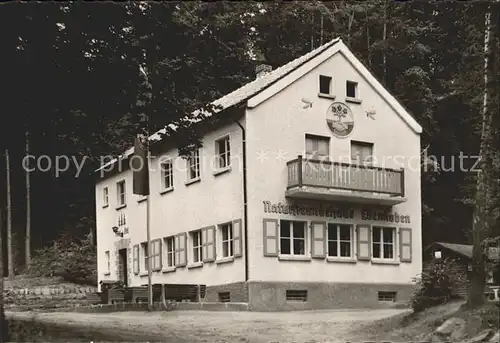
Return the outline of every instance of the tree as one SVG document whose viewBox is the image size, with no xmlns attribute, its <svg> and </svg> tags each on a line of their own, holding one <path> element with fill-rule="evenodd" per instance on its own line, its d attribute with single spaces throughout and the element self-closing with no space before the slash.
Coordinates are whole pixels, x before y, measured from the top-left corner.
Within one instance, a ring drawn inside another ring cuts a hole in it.
<svg viewBox="0 0 500 343">
<path fill-rule="evenodd" d="M 8 277 L 10 278 L 14 276 L 14 265 L 12 249 L 12 220 L 11 197 L 11 190 L 10 169 L 10 165 L 9 150 L 7 149 L 5 150 L 6 170 L 6 174 L 7 196 L 7 247 L 8 269 Z"/>
<path fill-rule="evenodd" d="M 25 262 L 26 268 L 29 268 L 31 257 L 31 225 L 31 199 L 30 194 L 31 196 L 30 181 L 30 169 L 28 164 L 25 172 L 26 178 L 26 222 L 25 245 Z M 29 135 L 28 130 L 25 135 L 26 137 L 26 156 L 29 156 Z"/>
</svg>

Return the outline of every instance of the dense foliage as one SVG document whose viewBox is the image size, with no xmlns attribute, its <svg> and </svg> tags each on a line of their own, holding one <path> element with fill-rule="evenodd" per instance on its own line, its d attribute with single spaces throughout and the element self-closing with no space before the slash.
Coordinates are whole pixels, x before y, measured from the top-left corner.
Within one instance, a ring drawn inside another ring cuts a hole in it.
<svg viewBox="0 0 500 343">
<path fill-rule="evenodd" d="M 459 296 L 458 292 L 460 287 L 467 283 L 465 273 L 459 267 L 453 259 L 436 259 L 425 266 L 421 275 L 415 279 L 416 285 L 415 291 L 411 300 L 411 306 L 415 312 L 419 312 L 427 308 L 445 303 Z"/>
<path fill-rule="evenodd" d="M 29 275 L 49 277 L 53 276 L 62 277 L 65 281 L 79 283 L 95 285 L 97 279 L 96 276 L 96 248 L 93 242 L 92 236 L 88 234 L 85 238 L 80 239 L 63 234 L 60 238 L 53 242 L 53 244 L 36 250 L 31 263 L 27 271 Z"/>
</svg>

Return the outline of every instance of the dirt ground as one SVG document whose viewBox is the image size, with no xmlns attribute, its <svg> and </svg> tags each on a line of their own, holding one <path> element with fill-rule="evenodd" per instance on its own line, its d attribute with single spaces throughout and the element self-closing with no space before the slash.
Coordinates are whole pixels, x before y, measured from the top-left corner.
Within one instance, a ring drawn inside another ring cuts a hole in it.
<svg viewBox="0 0 500 343">
<path fill-rule="evenodd" d="M 288 342 L 327 343 L 325 342 L 365 341 L 366 335 L 361 328 L 375 321 L 403 314 L 409 310 L 401 310 L 387 309 L 385 310 L 337 310 L 270 313 L 246 312 L 175 311 L 169 312 L 123 312 L 99 314 L 81 313 L 33 313 L 27 312 L 7 313 L 7 317 L 19 319 L 30 319 L 34 317 L 39 321 L 46 323 L 63 323 L 75 328 L 85 327 L 93 330 L 116 334 L 116 340 L 142 340 L 178 343 L 217 342 L 249 342 L 253 343 Z"/>
</svg>

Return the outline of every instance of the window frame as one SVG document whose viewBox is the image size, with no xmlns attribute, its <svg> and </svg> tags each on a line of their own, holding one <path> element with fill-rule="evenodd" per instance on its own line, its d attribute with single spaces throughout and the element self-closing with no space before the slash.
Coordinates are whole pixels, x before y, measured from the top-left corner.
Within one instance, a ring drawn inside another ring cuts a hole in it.
<svg viewBox="0 0 500 343">
<path fill-rule="evenodd" d="M 123 179 L 116 182 L 117 198 L 117 207 L 122 207 L 126 206 L 127 202 L 126 191 L 126 181 L 127 180 Z M 120 188 L 122 184 L 123 186 L 123 193 L 121 193 Z M 123 195 L 123 203 L 121 200 L 121 195 Z"/>
<path fill-rule="evenodd" d="M 108 186 L 105 186 L 103 189 L 103 207 L 108 207 L 109 205 L 109 190 Z"/>
<path fill-rule="evenodd" d="M 319 74 L 319 94 L 328 95 L 332 95 L 332 83 L 333 79 L 331 76 Z M 322 86 L 326 85 L 326 82 L 324 85 L 322 81 L 328 81 L 327 85 L 328 89 L 328 93 L 327 91 L 326 93 L 322 91 Z"/>
<path fill-rule="evenodd" d="M 307 248 L 308 240 L 308 222 L 301 220 L 296 220 L 280 219 L 279 222 L 278 234 L 279 244 L 279 256 L 302 257 L 308 257 L 308 252 Z M 303 224 L 304 235 L 303 239 L 302 237 L 295 238 L 293 234 L 294 229 L 293 224 L 295 223 L 299 223 Z M 303 248 L 304 254 L 294 254 L 294 240 L 303 240 Z M 283 237 L 281 232 L 283 222 L 290 222 L 290 237 Z M 290 253 L 288 254 L 282 252 L 282 239 L 288 239 L 290 246 Z"/>
<path fill-rule="evenodd" d="M 371 256 L 373 260 L 378 261 L 396 261 L 397 255 L 397 228 L 392 226 L 387 226 L 373 225 L 371 229 Z M 384 240 L 383 229 L 390 229 L 392 232 L 392 241 L 390 244 L 392 245 L 392 257 L 388 258 L 384 257 L 385 248 L 384 245 L 389 243 L 385 243 Z M 380 234 L 380 241 L 375 242 L 374 238 L 374 234 L 376 229 L 381 229 Z M 375 244 L 380 244 L 380 256 L 375 258 L 374 254 L 375 248 Z"/>
<path fill-rule="evenodd" d="M 203 230 L 199 229 L 198 230 L 194 230 L 190 232 L 190 244 L 192 259 L 193 263 L 197 264 L 198 263 L 202 263 L 203 261 L 203 252 L 202 231 Z M 198 236 L 198 241 L 196 246 L 195 243 L 194 237 Z"/>
<path fill-rule="evenodd" d="M 373 163 L 374 149 L 374 143 L 370 142 L 361 141 L 355 140 L 351 140 L 350 143 L 350 153 L 351 163 L 357 165 L 372 165 Z M 361 160 L 361 157 L 357 158 L 353 158 L 353 153 L 355 149 L 352 149 L 356 147 L 369 147 L 371 152 L 369 156 L 370 157 L 367 161 L 365 160 Z"/>
<path fill-rule="evenodd" d="M 172 189 L 174 180 L 173 179 L 173 159 L 170 158 L 161 163 L 161 172 L 162 190 L 165 190 Z M 166 184 L 167 176 L 170 182 L 169 185 Z M 164 167 L 168 165 L 169 167 L 169 172 L 167 175 L 167 168 Z"/>
<path fill-rule="evenodd" d="M 352 99 L 357 99 L 359 98 L 358 89 L 358 82 L 353 81 L 349 80 L 346 80 L 346 97 Z M 353 87 L 354 92 L 354 96 L 349 95 L 349 85 L 352 85 Z"/>
<path fill-rule="evenodd" d="M 221 258 L 229 258 L 234 257 L 234 240 L 233 223 L 231 222 L 227 222 L 219 225 L 220 237 Z M 228 234 L 227 239 L 224 239 L 224 230 L 227 229 Z M 226 243 L 227 247 L 227 255 L 225 255 L 224 247 Z"/>
<path fill-rule="evenodd" d="M 308 158 L 317 160 L 328 159 L 330 158 L 330 149 L 331 141 L 330 137 L 326 136 L 317 135 L 311 134 L 305 134 L 305 141 L 304 139 L 305 147 L 305 156 Z M 328 150 L 326 155 L 324 154 L 319 154 L 319 141 L 323 141 L 327 143 Z M 308 150 L 308 140 L 309 140 L 313 141 L 313 145 L 315 142 L 317 146 L 317 150 L 314 150 L 310 152 Z"/>
<path fill-rule="evenodd" d="M 227 134 L 217 139 L 216 138 L 215 143 L 216 168 L 217 169 L 222 169 L 229 168 L 231 165 L 231 138 L 229 134 Z M 220 143 L 223 143 L 224 147 L 224 152 L 220 152 Z M 222 166 L 221 159 L 223 159 L 225 164 L 223 165 Z"/>
<path fill-rule="evenodd" d="M 105 252 L 105 257 L 106 269 L 104 273 L 105 275 L 109 275 L 110 273 L 111 261 L 111 257 L 110 252 L 111 251 L 107 250 Z"/>
<path fill-rule="evenodd" d="M 163 238 L 163 243 L 165 246 L 163 253 L 165 260 L 164 267 L 169 268 L 174 268 L 176 267 L 175 260 L 175 236 L 170 236 Z M 172 248 L 172 250 L 169 249 Z M 170 262 L 169 260 L 170 257 Z"/>
<path fill-rule="evenodd" d="M 188 157 L 186 163 L 187 161 L 187 177 L 188 181 L 199 179 L 201 174 L 200 169 L 201 164 L 200 161 L 200 149 L 195 149 L 197 150 L 192 151 Z M 195 175 L 196 176 L 192 177 L 192 174 L 193 170 Z"/>
<path fill-rule="evenodd" d="M 352 260 L 354 257 L 354 225 L 350 224 L 346 224 L 335 222 L 328 222 L 326 230 L 326 257 L 332 259 L 341 259 Z M 350 240 L 349 238 L 350 248 L 350 256 L 341 256 L 341 242 L 348 242 L 346 241 L 340 239 L 340 230 L 341 226 L 346 226 L 349 228 Z M 329 229 L 330 225 L 335 225 L 337 228 L 337 236 L 334 240 L 330 238 L 330 231 Z M 330 241 L 336 242 L 337 248 L 337 255 L 330 255 Z"/>
</svg>

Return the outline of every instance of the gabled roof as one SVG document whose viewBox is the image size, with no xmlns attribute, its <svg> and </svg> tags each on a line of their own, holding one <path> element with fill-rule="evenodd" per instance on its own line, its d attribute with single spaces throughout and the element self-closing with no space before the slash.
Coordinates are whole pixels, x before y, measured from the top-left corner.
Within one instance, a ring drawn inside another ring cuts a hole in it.
<svg viewBox="0 0 500 343">
<path fill-rule="evenodd" d="M 447 249 L 467 258 L 472 259 L 473 253 L 473 246 L 471 245 L 458 244 L 442 242 L 435 242 L 430 246 L 439 246 L 443 248 Z M 488 259 L 493 260 L 500 260 L 500 249 L 495 247 L 490 247 L 488 253 Z"/>
<path fill-rule="evenodd" d="M 269 97 L 269 95 L 258 98 L 257 96 L 273 85 L 281 81 L 280 85 L 277 89 L 282 89 L 293 82 L 295 80 L 286 80 L 286 77 L 311 61 L 311 68 L 315 67 L 328 58 L 339 52 L 343 54 L 351 63 L 356 70 L 365 78 L 394 109 L 400 116 L 415 132 L 421 133 L 421 127 L 402 105 L 388 92 L 374 76 L 352 53 L 339 37 L 312 51 L 246 84 L 232 92 L 211 103 L 218 108 L 214 111 L 214 114 L 246 102 L 250 108 L 249 101 L 253 101 L 251 107 L 254 107 Z M 149 137 L 149 141 L 159 141 L 166 130 L 162 129 Z M 198 118 L 199 111 L 195 111 L 186 119 L 194 124 L 202 120 Z M 95 171 L 99 171 L 117 162 L 119 159 L 113 159 Z M 123 153 L 119 158 L 120 160 L 129 156 L 133 153 L 133 147 Z M 167 125 L 174 131 L 178 129 L 174 124 Z M 276 94 L 275 89 L 272 94 Z M 321 59 L 317 58 L 321 55 Z"/>
</svg>

